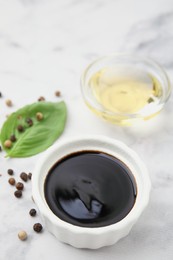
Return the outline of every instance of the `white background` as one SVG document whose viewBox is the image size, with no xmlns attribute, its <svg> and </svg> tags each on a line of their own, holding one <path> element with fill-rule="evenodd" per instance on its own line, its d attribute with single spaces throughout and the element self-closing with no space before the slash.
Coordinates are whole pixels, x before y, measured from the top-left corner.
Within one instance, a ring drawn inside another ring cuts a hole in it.
<svg viewBox="0 0 173 260">
<path fill-rule="evenodd" d="M 39 96 L 45 96 L 46 100 L 54 101 L 58 100 L 54 95 L 55 90 L 61 90 L 63 99 L 66 103 L 68 108 L 68 118 L 66 128 L 60 139 L 80 134 L 101 134 L 121 140 L 135 150 L 141 157 L 149 169 L 153 187 L 149 206 L 128 236 L 120 241 L 114 246 L 94 251 L 86 250 L 79 250 L 59 242 L 45 230 L 42 234 L 37 234 L 32 231 L 33 223 L 41 221 L 39 216 L 33 220 L 28 214 L 29 209 L 34 206 L 31 197 L 31 183 L 26 184 L 23 200 L 17 200 L 13 195 L 14 190 L 8 183 L 7 168 L 14 168 L 16 180 L 21 171 L 31 172 L 42 154 L 24 159 L 4 159 L 4 153 L 0 154 L 0 210 L 0 260 L 35 260 L 40 259 L 45 260 L 49 259 L 94 260 L 116 259 L 121 260 L 156 260 L 173 260 L 173 168 L 172 164 L 173 158 L 173 122 L 172 118 L 173 112 L 173 100 L 170 99 L 163 112 L 157 117 L 137 127 L 123 128 L 109 124 L 99 119 L 89 111 L 83 102 L 80 91 L 80 77 L 85 67 L 97 57 L 114 52 L 125 51 L 134 52 L 153 57 L 165 67 L 171 79 L 173 78 L 173 0 L 147 0 L 143 1 L 135 0 L 30 0 L 0 0 L 0 91 L 4 94 L 0 101 L 0 125 L 4 122 L 5 116 L 23 105 L 36 101 Z M 17 234 L 20 229 L 25 229 L 29 235 L 28 241 L 24 242 L 18 241 Z M 8 98 L 12 99 L 14 106 L 10 108 L 6 107 L 5 102 Z"/>
</svg>

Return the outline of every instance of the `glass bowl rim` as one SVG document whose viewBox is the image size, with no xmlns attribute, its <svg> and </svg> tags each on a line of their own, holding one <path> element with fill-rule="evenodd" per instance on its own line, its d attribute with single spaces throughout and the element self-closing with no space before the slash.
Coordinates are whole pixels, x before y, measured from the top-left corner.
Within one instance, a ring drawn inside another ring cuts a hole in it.
<svg viewBox="0 0 173 260">
<path fill-rule="evenodd" d="M 158 70 L 158 74 L 162 74 L 166 82 L 167 83 L 163 85 L 163 89 L 165 85 L 167 85 L 167 89 L 166 94 L 164 99 L 162 99 L 160 103 L 155 106 L 159 108 L 160 105 L 164 105 L 166 103 L 170 96 L 172 88 L 171 83 L 168 76 L 166 72 L 160 64 L 152 58 L 148 57 L 142 57 L 142 56 L 131 53 L 114 53 L 112 54 L 103 56 L 96 59 L 87 66 L 82 74 L 80 82 L 82 95 L 86 103 L 97 111 L 98 111 L 106 115 L 112 116 L 116 116 L 132 118 L 141 118 L 141 116 L 140 112 L 134 113 L 125 113 L 111 112 L 110 110 L 103 108 L 99 107 L 98 103 L 93 101 L 87 94 L 85 90 L 86 86 L 85 81 L 87 74 L 89 71 L 94 65 L 104 61 L 111 60 L 111 58 L 120 58 L 118 57 L 134 58 L 143 63 L 147 63 Z M 158 111 L 156 109 L 155 113 L 157 113 L 160 109 L 158 109 Z M 153 114 L 153 113 L 146 115 L 149 116 Z"/>
</svg>

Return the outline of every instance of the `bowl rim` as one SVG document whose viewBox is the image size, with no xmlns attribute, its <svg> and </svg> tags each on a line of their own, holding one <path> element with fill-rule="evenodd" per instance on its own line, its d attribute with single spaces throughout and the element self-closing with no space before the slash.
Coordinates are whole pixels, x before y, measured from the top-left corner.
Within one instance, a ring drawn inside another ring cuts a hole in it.
<svg viewBox="0 0 173 260">
<path fill-rule="evenodd" d="M 166 72 L 162 66 L 156 61 L 152 58 L 148 57 L 143 57 L 139 55 L 132 53 L 121 52 L 119 53 L 114 53 L 100 57 L 96 59 L 87 66 L 84 70 L 81 76 L 80 81 L 81 91 L 83 98 L 87 105 L 91 106 L 93 108 L 97 111 L 110 116 L 114 116 L 127 117 L 128 119 L 141 118 L 141 116 L 140 112 L 130 113 L 125 113 L 111 112 L 110 110 L 100 107 L 97 103 L 90 99 L 85 90 L 86 85 L 85 83 L 85 79 L 88 72 L 94 65 L 104 61 L 109 60 L 112 58 L 121 58 L 125 57 L 134 58 L 142 62 L 150 65 L 156 68 L 164 78 L 166 82 L 167 86 L 167 91 L 164 99 L 160 100 L 162 101 L 154 107 L 158 107 L 158 111 L 156 109 L 155 113 L 157 113 L 160 109 L 159 108 L 160 105 L 164 105 L 167 101 L 169 98 L 171 94 L 172 88 L 170 80 Z M 153 114 L 153 113 L 147 115 L 147 117 Z"/>
<path fill-rule="evenodd" d="M 90 135 L 88 136 L 80 136 L 66 139 L 59 142 L 55 145 L 50 148 L 44 153 L 42 157 L 37 163 L 33 172 L 32 179 L 32 192 L 33 198 L 41 214 L 44 218 L 49 220 L 56 228 L 62 228 L 76 234 L 93 234 L 97 235 L 104 234 L 117 230 L 117 231 L 123 229 L 131 223 L 135 223 L 147 205 L 149 201 L 149 197 L 151 188 L 151 184 L 149 176 L 148 171 L 145 165 L 138 155 L 130 148 L 122 142 L 102 135 Z M 47 160 L 49 160 L 49 157 L 57 151 L 60 147 L 64 146 L 69 143 L 73 144 L 80 141 L 87 141 L 92 140 L 99 142 L 113 143 L 115 147 L 119 147 L 124 150 L 131 155 L 131 156 L 135 161 L 140 168 L 142 173 L 142 177 L 145 185 L 144 189 L 144 193 L 140 202 L 137 207 L 133 206 L 132 210 L 127 214 L 125 218 L 114 224 L 102 227 L 91 227 L 93 228 L 86 227 L 80 227 L 64 221 L 59 218 L 53 213 L 46 202 L 42 197 L 40 189 L 40 181 L 41 171 L 42 167 Z"/>
</svg>

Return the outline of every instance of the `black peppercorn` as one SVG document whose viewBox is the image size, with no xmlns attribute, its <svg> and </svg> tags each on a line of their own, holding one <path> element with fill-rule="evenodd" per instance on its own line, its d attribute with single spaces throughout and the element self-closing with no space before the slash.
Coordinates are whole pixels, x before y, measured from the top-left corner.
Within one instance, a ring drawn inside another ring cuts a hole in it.
<svg viewBox="0 0 173 260">
<path fill-rule="evenodd" d="M 10 141 L 15 142 L 16 140 L 16 138 L 14 134 L 10 136 Z"/>
<path fill-rule="evenodd" d="M 45 98 L 42 96 L 38 98 L 39 103 L 41 101 L 45 101 Z"/>
<path fill-rule="evenodd" d="M 34 217 L 36 214 L 36 210 L 35 209 L 31 209 L 29 212 L 30 216 Z"/>
<path fill-rule="evenodd" d="M 32 126 L 33 124 L 33 120 L 31 118 L 27 118 L 26 121 L 29 126 Z"/>
<path fill-rule="evenodd" d="M 24 172 L 23 171 L 20 175 L 20 177 L 23 181 L 27 182 L 28 178 L 28 175 Z"/>
<path fill-rule="evenodd" d="M 19 190 L 23 190 L 24 186 L 23 183 L 19 182 L 16 184 L 16 189 Z"/>
<path fill-rule="evenodd" d="M 56 91 L 55 94 L 55 96 L 60 97 L 61 96 L 61 92 L 60 91 Z"/>
<path fill-rule="evenodd" d="M 0 145 L 0 153 L 2 151 L 2 147 Z"/>
<path fill-rule="evenodd" d="M 15 179 L 11 177 L 8 181 L 10 185 L 14 186 L 15 184 Z"/>
<path fill-rule="evenodd" d="M 32 173 L 28 173 L 28 178 L 30 181 L 32 177 Z"/>
<path fill-rule="evenodd" d="M 40 233 L 41 232 L 43 228 L 41 224 L 39 223 L 35 223 L 37 224 L 34 224 L 33 228 L 35 232 Z"/>
<path fill-rule="evenodd" d="M 2 93 L 0 91 L 0 97 L 2 97 Z"/>
<path fill-rule="evenodd" d="M 9 175 L 13 175 L 14 173 L 15 172 L 11 169 L 8 169 L 7 172 Z"/>
<path fill-rule="evenodd" d="M 19 132 L 23 132 L 24 131 L 24 127 L 22 125 L 18 125 L 17 128 L 17 129 Z"/>
<path fill-rule="evenodd" d="M 22 191 L 20 190 L 16 190 L 14 193 L 15 197 L 20 198 L 22 197 Z"/>
</svg>

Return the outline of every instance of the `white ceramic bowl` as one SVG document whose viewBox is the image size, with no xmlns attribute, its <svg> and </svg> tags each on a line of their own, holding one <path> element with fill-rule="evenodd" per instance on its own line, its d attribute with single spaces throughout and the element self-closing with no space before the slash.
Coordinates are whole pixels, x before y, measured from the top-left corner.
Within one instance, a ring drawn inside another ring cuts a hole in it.
<svg viewBox="0 0 173 260">
<path fill-rule="evenodd" d="M 88 136 L 86 137 L 81 137 L 59 142 L 47 151 L 42 158 L 38 162 L 33 173 L 32 181 L 33 197 L 45 222 L 45 225 L 48 231 L 55 235 L 59 240 L 78 248 L 85 248 L 96 249 L 105 246 L 111 245 L 115 243 L 120 239 L 128 234 L 132 227 L 136 222 L 148 203 L 151 184 L 150 183 L 148 172 L 144 164 L 135 152 L 120 141 L 108 138 L 104 136 Z M 133 174 L 137 185 L 137 196 L 136 201 L 132 209 L 125 218 L 118 222 L 109 226 L 93 228 L 88 228 L 76 226 L 66 222 L 57 217 L 50 209 L 45 199 L 44 192 L 44 182 L 50 168 L 61 158 L 68 154 L 84 150 L 93 150 L 105 152 L 118 158 L 128 166 Z"/>
</svg>

